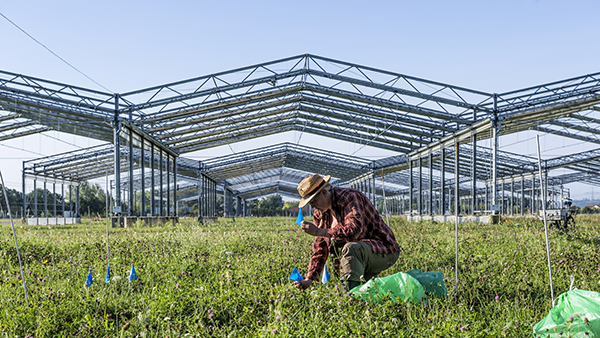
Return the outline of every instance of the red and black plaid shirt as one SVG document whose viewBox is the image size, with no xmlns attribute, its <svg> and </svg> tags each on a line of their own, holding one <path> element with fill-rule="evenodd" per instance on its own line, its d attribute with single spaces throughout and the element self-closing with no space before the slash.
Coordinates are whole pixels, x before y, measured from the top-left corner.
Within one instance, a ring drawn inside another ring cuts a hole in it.
<svg viewBox="0 0 600 338">
<path fill-rule="evenodd" d="M 308 270 L 307 279 L 320 280 L 320 276 L 330 251 L 332 239 L 337 252 L 346 242 L 365 241 L 370 243 L 374 253 L 388 254 L 399 251 L 399 246 L 392 231 L 385 223 L 373 205 L 365 195 L 358 190 L 335 187 L 331 189 L 332 195 L 332 209 L 322 213 L 316 209 L 313 215 L 314 219 L 313 223 L 318 227 L 329 229 L 330 238 L 317 236 L 313 244 L 313 251 Z"/>
</svg>

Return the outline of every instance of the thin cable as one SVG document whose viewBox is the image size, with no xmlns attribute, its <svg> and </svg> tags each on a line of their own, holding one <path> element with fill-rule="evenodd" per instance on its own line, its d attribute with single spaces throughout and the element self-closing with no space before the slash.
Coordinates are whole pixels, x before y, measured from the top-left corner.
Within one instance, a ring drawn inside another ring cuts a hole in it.
<svg viewBox="0 0 600 338">
<path fill-rule="evenodd" d="M 114 92 L 107 88 L 102 85 L 81 71 L 72 65 L 61 57 L 55 53 L 42 43 L 36 39 L 15 23 L 8 18 L 2 13 L 0 11 L 0 16 L 4 17 L 5 19 L 26 35 L 44 48 L 63 62 L 76 71 L 94 83 L 109 92 L 114 93 Z"/>
<path fill-rule="evenodd" d="M 297 147 L 300 141 L 307 124 L 307 121 L 305 120 L 304 124 L 297 141 L 296 144 Z"/>
<path fill-rule="evenodd" d="M 3 144 L 0 143 L 0 145 L 5 147 L 13 149 L 28 152 L 37 155 L 41 156 L 45 156 L 44 154 L 33 152 L 35 151 L 26 150 L 28 149 L 21 148 L 10 146 Z"/>
<path fill-rule="evenodd" d="M 9 202 L 7 193 L 6 191 L 4 182 L 3 177 L 0 170 L 0 179 L 2 183 L 2 187 L 7 205 L 7 209 L 8 211 L 15 242 L 18 257 L 21 273 L 22 282 L 24 290 L 27 309 L 29 306 L 27 294 L 27 290 L 24 273 L 22 263 L 21 257 L 18 244 L 16 232 L 15 230 Z"/>
<path fill-rule="evenodd" d="M 389 130 L 397 121 L 397 117 L 399 117 L 396 115 L 393 123 L 390 123 L 388 127 L 387 127 L 377 135 L 375 136 L 370 140 L 352 153 L 352 154 L 349 155 L 352 156 L 369 144 L 379 136 L 380 136 L 385 132 Z"/>
<path fill-rule="evenodd" d="M 80 146 L 72 143 L 70 143 L 66 141 L 62 140 L 59 138 L 44 134 L 45 133 L 40 133 L 40 135 L 62 142 L 68 145 L 70 145 L 76 147 L 80 149 L 82 149 L 84 148 Z"/>
<path fill-rule="evenodd" d="M 534 137 L 530 137 L 532 138 L 527 138 L 523 140 L 518 140 L 512 143 L 504 145 L 506 146 L 504 147 L 507 147 L 517 144 L 529 141 L 534 139 Z"/>
</svg>

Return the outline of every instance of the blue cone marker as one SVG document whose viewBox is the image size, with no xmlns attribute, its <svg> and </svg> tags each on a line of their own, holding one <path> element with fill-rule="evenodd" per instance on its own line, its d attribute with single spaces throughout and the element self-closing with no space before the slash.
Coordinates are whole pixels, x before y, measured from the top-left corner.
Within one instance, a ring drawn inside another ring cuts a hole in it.
<svg viewBox="0 0 600 338">
<path fill-rule="evenodd" d="M 132 266 L 129 277 L 129 281 L 132 281 L 138 278 L 135 270 L 133 264 Z"/>
<path fill-rule="evenodd" d="M 291 280 L 298 281 L 302 281 L 303 279 L 303 278 L 298 271 L 296 267 L 294 267 L 294 269 L 292 273 L 289 278 Z"/>
<path fill-rule="evenodd" d="M 88 288 L 93 283 L 92 270 L 90 269 L 85 283 L 85 287 Z"/>
<path fill-rule="evenodd" d="M 296 222 L 299 226 L 300 224 L 301 226 L 303 219 L 302 209 L 300 207 L 299 210 L 298 216 Z"/>
<path fill-rule="evenodd" d="M 324 267 L 324 269 L 322 275 L 321 281 L 324 285 L 325 284 L 329 281 L 330 277 L 327 268 L 326 264 Z"/>
</svg>

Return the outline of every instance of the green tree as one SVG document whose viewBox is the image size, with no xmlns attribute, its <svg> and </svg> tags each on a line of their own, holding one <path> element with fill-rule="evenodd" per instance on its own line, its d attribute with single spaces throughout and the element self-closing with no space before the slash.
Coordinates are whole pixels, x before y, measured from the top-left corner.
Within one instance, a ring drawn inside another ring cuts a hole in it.
<svg viewBox="0 0 600 338">
<path fill-rule="evenodd" d="M 81 215 L 85 215 L 89 217 L 98 214 L 105 217 L 106 199 L 106 194 L 101 188 L 99 184 L 91 184 L 84 180 L 79 187 L 79 210 L 76 211 Z M 77 200 L 77 193 L 75 188 L 72 192 L 73 196 L 72 200 L 75 204 Z M 67 200 L 71 200 L 69 194 L 67 191 Z"/>
<path fill-rule="evenodd" d="M 281 195 L 272 195 L 257 201 L 252 201 L 250 204 L 250 208 L 251 214 L 259 217 L 270 216 L 280 216 L 282 213 L 282 209 L 284 204 Z"/>
<path fill-rule="evenodd" d="M 10 188 L 6 188 L 6 192 L 8 199 L 11 213 L 14 218 L 16 215 L 21 213 L 22 205 L 23 205 L 22 200 L 22 195 L 19 191 Z M 6 199 L 4 195 L 4 191 L 0 183 L 0 212 L 3 216 L 8 214 L 8 209 L 6 205 Z"/>
<path fill-rule="evenodd" d="M 44 217 L 44 211 L 45 205 L 47 208 L 48 216 L 53 216 L 54 205 L 56 202 L 57 208 L 57 214 L 62 213 L 63 196 L 59 194 L 54 194 L 48 190 L 45 190 L 41 188 L 36 188 L 35 190 L 30 192 L 26 194 L 27 200 L 27 209 L 26 214 L 32 217 Z M 19 203 L 19 209 L 23 208 L 22 207 L 22 199 Z M 46 194 L 46 205 L 44 202 L 44 197 Z M 37 215 L 35 215 L 36 205 L 37 203 Z M 20 192 L 18 199 L 22 198 Z"/>
<path fill-rule="evenodd" d="M 292 208 L 298 207 L 299 203 L 298 201 L 293 202 L 291 201 L 286 201 L 288 202 L 284 202 L 283 205 L 282 210 L 287 211 L 291 209 Z"/>
</svg>

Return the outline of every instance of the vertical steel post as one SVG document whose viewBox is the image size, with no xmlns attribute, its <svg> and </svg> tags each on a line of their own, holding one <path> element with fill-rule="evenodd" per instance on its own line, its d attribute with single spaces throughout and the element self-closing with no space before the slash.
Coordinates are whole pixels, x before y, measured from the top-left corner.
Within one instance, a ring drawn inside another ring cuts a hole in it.
<svg viewBox="0 0 600 338">
<path fill-rule="evenodd" d="M 445 197 L 445 149 L 442 145 L 441 151 L 440 149 L 441 154 L 440 183 L 440 204 L 439 208 L 440 212 L 440 215 L 445 215 L 446 210 L 445 205 L 446 200 Z"/>
<path fill-rule="evenodd" d="M 499 207 L 499 212 L 500 214 L 504 214 L 504 182 L 502 179 L 499 184 L 500 188 L 499 186 L 498 196 L 499 202 L 498 201 Z"/>
<path fill-rule="evenodd" d="M 223 216 L 225 217 L 229 216 L 229 210 L 228 206 L 229 202 L 228 195 L 227 187 L 227 183 L 224 183 L 223 188 Z"/>
<path fill-rule="evenodd" d="M 368 199 L 372 202 L 371 189 L 370 178 L 368 175 L 365 179 L 365 182 L 367 194 Z"/>
<path fill-rule="evenodd" d="M 511 216 L 514 215 L 514 178 L 512 178 L 511 181 L 511 191 L 510 208 L 510 214 Z"/>
<path fill-rule="evenodd" d="M 65 211 L 65 201 L 64 184 L 64 180 L 61 184 L 61 188 L 62 204 L 62 208 L 63 224 L 65 224 L 65 219 L 64 215 Z"/>
<path fill-rule="evenodd" d="M 376 202 L 376 185 L 375 172 L 372 172 L 370 176 L 371 181 L 372 193 L 372 201 L 375 208 L 377 207 Z"/>
<path fill-rule="evenodd" d="M 474 215 L 477 208 L 477 198 L 476 194 L 477 182 L 477 178 L 476 176 L 477 172 L 476 168 L 477 164 L 477 136 L 474 132 L 471 137 L 472 139 L 472 169 L 471 173 L 472 177 L 471 188 L 471 214 Z"/>
<path fill-rule="evenodd" d="M 73 207 L 72 188 L 72 184 L 69 184 L 69 205 L 70 217 L 72 218 L 74 213 L 73 212 Z"/>
<path fill-rule="evenodd" d="M 54 180 L 53 185 L 53 214 L 55 218 L 55 224 L 58 224 L 57 219 L 57 207 L 56 202 L 57 204 L 56 197 L 56 183 Z"/>
<path fill-rule="evenodd" d="M 210 216 L 210 210 L 208 202 L 209 202 L 209 198 L 208 191 L 209 187 L 207 178 L 204 176 L 202 176 L 203 184 L 203 193 L 202 191 L 203 197 L 203 216 Z"/>
<path fill-rule="evenodd" d="M 408 162 L 409 178 L 409 217 L 412 217 L 413 211 L 413 203 L 412 205 L 413 197 L 413 175 L 412 164 L 412 160 L 409 156 Z"/>
<path fill-rule="evenodd" d="M 418 213 L 419 216 L 422 216 L 423 205 L 422 204 L 423 200 L 422 195 L 423 194 L 422 187 L 422 158 L 419 154 L 418 167 L 419 165 L 418 176 L 418 199 L 417 203 Z"/>
<path fill-rule="evenodd" d="M 491 194 L 491 205 L 498 205 L 497 198 L 497 165 L 498 143 L 498 139 L 496 131 L 496 127 L 494 125 L 493 129 L 492 150 L 492 171 Z"/>
<path fill-rule="evenodd" d="M 177 184 L 177 165 L 176 161 L 177 157 L 173 156 L 173 197 L 174 213 L 173 211 L 174 216 L 178 216 L 178 209 L 177 194 L 178 189 L 179 191 Z"/>
<path fill-rule="evenodd" d="M 109 212 L 110 207 L 109 196 L 109 188 L 108 169 L 106 172 L 106 183 L 105 187 L 106 192 L 105 197 L 105 212 L 107 223 L 107 227 L 108 227 L 110 211 Z"/>
<path fill-rule="evenodd" d="M 525 192 L 524 188 L 525 184 L 525 180 L 523 176 L 521 178 L 521 201 L 520 214 L 523 215 L 524 215 L 525 203 Z"/>
<path fill-rule="evenodd" d="M 532 180 L 531 197 L 531 213 L 534 214 L 535 214 L 536 206 L 537 206 L 536 199 L 535 178 L 535 172 L 532 176 Z"/>
<path fill-rule="evenodd" d="M 211 198 L 212 208 L 213 217 L 217 217 L 218 216 L 217 209 L 217 184 L 216 182 L 212 182 L 212 194 Z"/>
<path fill-rule="evenodd" d="M 454 190 L 454 204 L 457 220 L 460 213 L 460 205 L 459 200 L 460 194 L 459 187 L 460 183 L 459 176 L 459 161 L 460 163 L 459 154 L 459 144 L 457 139 L 455 139 L 455 154 L 454 163 L 455 161 L 454 174 L 455 183 Z"/>
<path fill-rule="evenodd" d="M 203 211 L 202 202 L 202 181 L 201 166 L 200 162 L 198 162 L 199 166 L 199 168 L 197 172 L 198 195 L 197 203 L 198 207 L 198 219 L 201 224 L 203 222 L 202 215 L 202 209 Z"/>
<path fill-rule="evenodd" d="M 145 141 L 143 136 L 140 136 L 141 142 L 141 152 L 140 150 L 141 158 L 140 166 L 141 168 L 141 187 L 140 216 L 145 217 L 147 216 L 146 210 L 145 199 L 145 164 Z"/>
<path fill-rule="evenodd" d="M 27 218 L 26 212 L 27 204 L 27 198 L 25 189 L 26 183 L 25 168 L 25 164 L 23 161 L 22 166 L 22 197 L 23 203 L 22 218 L 25 219 Z"/>
<path fill-rule="evenodd" d="M 135 216 L 134 197 L 135 193 L 134 192 L 133 169 L 134 167 L 133 144 L 133 132 L 132 128 L 128 128 L 129 130 L 129 159 L 128 157 L 129 163 L 129 178 L 128 176 L 129 184 L 129 216 Z"/>
<path fill-rule="evenodd" d="M 160 172 L 160 176 L 159 185 L 160 183 L 159 196 L 160 194 L 159 205 L 160 210 L 159 212 L 159 216 L 165 216 L 164 213 L 164 200 L 163 202 L 164 196 L 163 180 L 164 170 L 164 166 L 163 151 L 160 147 L 159 152 L 159 159 L 160 163 L 159 164 Z"/>
<path fill-rule="evenodd" d="M 544 178 L 544 187 L 541 187 L 541 188 L 543 192 L 543 200 L 544 208 L 548 208 L 548 171 L 545 169 L 543 174 Z"/>
<path fill-rule="evenodd" d="M 47 183 L 45 179 L 44 182 L 43 186 L 44 192 L 44 217 L 46 218 L 48 217 L 47 196 Z"/>
<path fill-rule="evenodd" d="M 429 178 L 428 181 L 429 186 L 428 205 L 428 213 L 431 217 L 433 214 L 433 166 L 432 164 L 433 160 L 433 156 L 431 152 L 429 152 L 428 159 Z"/>
<path fill-rule="evenodd" d="M 494 94 L 493 97 L 494 102 L 493 103 L 494 115 L 493 119 L 491 123 L 492 135 L 492 196 L 492 206 L 497 204 L 496 198 L 497 190 L 497 169 L 498 147 L 498 128 L 497 105 L 497 94 Z"/>
<path fill-rule="evenodd" d="M 171 189 L 170 180 L 171 160 L 171 155 L 167 153 L 166 156 L 166 172 L 167 170 L 166 177 L 166 199 L 167 197 L 166 204 L 167 209 L 166 212 L 166 216 L 171 216 Z"/>
<path fill-rule="evenodd" d="M 151 196 L 151 200 L 150 202 L 151 206 L 151 210 L 150 212 L 151 216 L 156 216 L 156 213 L 155 208 L 156 210 L 155 195 L 156 191 L 155 186 L 155 153 L 154 144 L 155 143 L 151 142 L 151 148 L 150 146 L 151 156 L 150 160 L 151 166 Z"/>
<path fill-rule="evenodd" d="M 76 188 L 76 200 L 75 209 L 75 213 L 76 219 L 78 215 L 80 218 L 80 184 L 78 184 Z"/>
<path fill-rule="evenodd" d="M 492 209 L 489 206 L 489 183 L 486 179 L 485 186 L 485 187 L 484 206 L 484 210 L 488 210 Z"/>
<path fill-rule="evenodd" d="M 120 175 L 121 171 L 120 164 L 120 134 L 122 126 L 122 123 L 119 116 L 119 94 L 114 94 L 115 103 L 114 118 L 114 131 L 113 135 L 114 151 L 114 156 L 115 190 L 115 208 L 121 215 L 121 179 Z"/>
<path fill-rule="evenodd" d="M 38 216 L 39 218 L 38 211 L 37 205 L 38 207 L 37 198 L 37 179 L 34 178 L 33 184 L 34 192 L 34 216 L 37 220 Z M 38 221 L 36 221 L 36 225 L 39 225 Z"/>
<path fill-rule="evenodd" d="M 207 210 L 206 205 L 206 192 L 205 194 L 206 189 L 206 185 L 204 176 L 201 171 L 200 173 L 201 189 L 201 201 L 202 209 L 201 207 L 202 213 L 201 211 L 200 215 L 205 216 L 207 216 L 206 211 Z"/>
<path fill-rule="evenodd" d="M 457 139 L 455 137 L 454 141 L 455 151 L 455 160 L 454 158 L 455 166 L 454 171 L 455 187 L 454 201 L 455 215 L 455 276 L 456 290 L 458 294 L 458 285 L 459 281 L 458 276 L 458 227 L 460 210 L 459 209 L 459 144 Z"/>
</svg>

